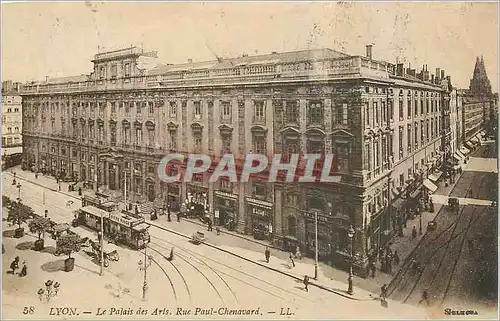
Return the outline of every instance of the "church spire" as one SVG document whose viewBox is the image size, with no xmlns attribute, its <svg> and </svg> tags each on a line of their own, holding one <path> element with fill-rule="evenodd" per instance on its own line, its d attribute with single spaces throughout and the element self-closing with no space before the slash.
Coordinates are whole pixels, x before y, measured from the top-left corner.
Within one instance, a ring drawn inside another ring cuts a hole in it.
<svg viewBox="0 0 500 321">
<path fill-rule="evenodd" d="M 476 57 L 476 63 L 475 65 L 472 79 L 471 79 L 469 88 L 472 93 L 476 95 L 491 95 L 491 87 L 490 82 L 487 75 L 483 55 Z"/>
</svg>

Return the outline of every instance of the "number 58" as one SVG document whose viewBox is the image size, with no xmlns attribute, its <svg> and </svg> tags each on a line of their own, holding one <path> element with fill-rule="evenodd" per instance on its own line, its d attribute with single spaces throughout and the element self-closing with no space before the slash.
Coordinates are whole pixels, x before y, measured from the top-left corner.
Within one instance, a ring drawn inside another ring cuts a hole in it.
<svg viewBox="0 0 500 321">
<path fill-rule="evenodd" d="M 36 309 L 32 306 L 28 307 L 26 305 L 23 309 L 23 314 L 25 315 L 30 314 L 34 314 L 35 310 Z"/>
</svg>

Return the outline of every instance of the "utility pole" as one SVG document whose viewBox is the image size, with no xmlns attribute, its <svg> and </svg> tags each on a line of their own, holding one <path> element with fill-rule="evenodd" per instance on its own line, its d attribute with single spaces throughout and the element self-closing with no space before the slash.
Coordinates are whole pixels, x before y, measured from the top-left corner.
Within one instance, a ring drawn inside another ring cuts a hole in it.
<svg viewBox="0 0 500 321">
<path fill-rule="evenodd" d="M 103 224 L 103 213 L 101 209 L 101 214 L 100 231 L 101 235 L 100 240 L 101 253 L 100 254 L 100 274 L 98 275 L 102 276 L 103 274 L 104 256 L 104 251 L 103 247 L 104 243 L 103 241 L 104 237 Z"/>
<path fill-rule="evenodd" d="M 314 279 L 316 280 L 318 276 L 318 213 L 319 212 L 315 211 L 315 260 Z"/>
<path fill-rule="evenodd" d="M 145 244 L 144 251 L 144 265 L 145 263 L 144 272 L 143 289 L 143 294 L 142 299 L 145 300 L 146 298 L 146 294 L 148 286 L 147 283 L 147 267 L 148 269 L 147 262 L 147 247 Z"/>
</svg>

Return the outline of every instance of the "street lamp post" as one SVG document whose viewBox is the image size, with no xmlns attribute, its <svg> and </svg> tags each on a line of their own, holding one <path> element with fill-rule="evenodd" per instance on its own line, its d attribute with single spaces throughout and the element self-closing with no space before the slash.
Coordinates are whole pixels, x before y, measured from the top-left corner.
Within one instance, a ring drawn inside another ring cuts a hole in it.
<svg viewBox="0 0 500 321">
<path fill-rule="evenodd" d="M 142 299 L 146 301 L 146 295 L 148 287 L 147 282 L 147 270 L 150 266 L 153 259 L 152 256 L 148 256 L 147 253 L 147 245 L 145 245 L 144 248 L 144 261 L 140 261 L 138 262 L 139 268 L 140 270 L 144 271 L 144 276 L 142 291 Z"/>
<path fill-rule="evenodd" d="M 420 212 L 419 219 L 419 234 L 422 235 L 422 212 Z"/>
<path fill-rule="evenodd" d="M 351 249 L 350 254 L 350 265 L 349 270 L 348 285 L 348 289 L 347 293 L 350 295 L 354 295 L 353 282 L 353 271 L 354 251 L 354 239 L 355 231 L 352 225 L 351 225 L 348 230 L 348 236 L 350 240 L 350 245 Z"/>
<path fill-rule="evenodd" d="M 315 211 L 315 260 L 314 279 L 316 280 L 318 276 L 318 213 L 319 212 Z"/>
<path fill-rule="evenodd" d="M 22 187 L 20 183 L 18 184 L 16 185 L 18 186 L 16 186 L 18 190 L 18 199 L 21 200 L 21 187 Z"/>
<path fill-rule="evenodd" d="M 104 244 L 104 239 L 103 220 L 103 211 L 101 211 L 100 228 L 100 249 L 101 247 L 100 256 L 100 274 L 98 275 L 102 276 L 103 274 L 104 256 L 104 248 L 103 250 Z"/>
</svg>

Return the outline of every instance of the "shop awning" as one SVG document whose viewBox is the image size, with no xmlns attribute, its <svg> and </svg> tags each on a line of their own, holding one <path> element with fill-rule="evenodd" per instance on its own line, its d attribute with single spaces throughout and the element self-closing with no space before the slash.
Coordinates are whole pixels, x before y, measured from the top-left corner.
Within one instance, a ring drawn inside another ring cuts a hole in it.
<svg viewBox="0 0 500 321">
<path fill-rule="evenodd" d="M 465 158 L 465 155 L 461 152 L 463 151 L 457 150 L 456 153 L 461 159 Z"/>
<path fill-rule="evenodd" d="M 428 176 L 429 177 L 427 178 L 431 180 L 431 181 L 436 182 L 439 180 L 443 173 L 440 171 L 432 173 Z"/>
<path fill-rule="evenodd" d="M 478 138 L 474 136 L 474 138 L 473 136 L 470 140 L 470 142 L 478 144 L 477 143 L 479 142 Z"/>
<path fill-rule="evenodd" d="M 474 137 L 477 138 L 477 139 L 480 143 L 482 139 L 481 134 L 478 134 Z"/>
<path fill-rule="evenodd" d="M 402 208 L 404 204 L 405 200 L 406 199 L 400 198 L 397 199 L 392 202 L 392 207 L 398 210 Z"/>
<path fill-rule="evenodd" d="M 470 149 L 474 149 L 473 143 L 469 141 L 467 142 L 465 142 L 464 145 L 467 149 L 472 150 Z"/>
<path fill-rule="evenodd" d="M 460 149 L 460 150 L 464 155 L 468 155 L 466 154 L 470 153 L 470 150 L 464 146 L 463 145 Z"/>
<path fill-rule="evenodd" d="M 461 161 L 463 159 L 458 155 L 460 154 L 454 153 L 453 156 L 457 161 Z"/>
<path fill-rule="evenodd" d="M 410 194 L 410 198 L 413 199 L 415 199 L 421 192 L 421 186 L 419 186 L 415 191 Z"/>
<path fill-rule="evenodd" d="M 462 167 L 459 165 L 455 165 L 454 168 L 456 170 L 458 170 Z"/>
<path fill-rule="evenodd" d="M 428 179 L 426 179 L 423 181 L 423 185 L 432 193 L 434 193 L 437 189 L 438 187 Z"/>
</svg>

